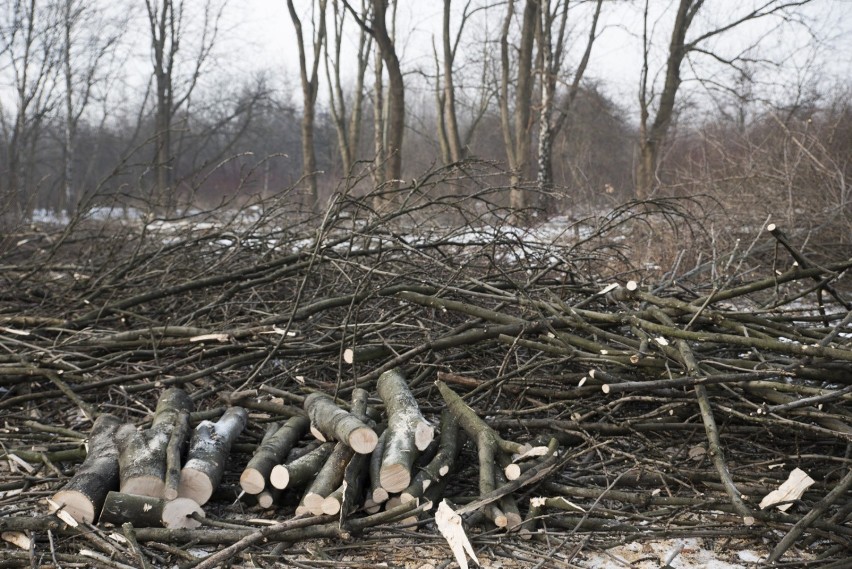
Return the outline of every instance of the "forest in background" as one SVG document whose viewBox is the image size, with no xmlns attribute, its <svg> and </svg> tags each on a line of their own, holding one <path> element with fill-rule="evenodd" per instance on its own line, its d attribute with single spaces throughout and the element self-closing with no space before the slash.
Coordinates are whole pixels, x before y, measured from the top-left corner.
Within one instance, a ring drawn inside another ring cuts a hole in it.
<svg viewBox="0 0 852 569">
<path fill-rule="evenodd" d="M 409 6 L 383 0 L 287 1 L 289 19 L 278 22 L 279 33 L 295 39 L 292 60 L 298 55 L 300 74 L 294 77 L 254 59 L 256 46 L 241 39 L 241 8 L 224 1 L 151 0 L 107 3 L 78 0 L 5 0 L 0 13 L 0 190 L 3 224 L 8 230 L 37 218 L 64 219 L 102 207 L 121 207 L 172 215 L 176 208 L 243 204 L 285 194 L 308 210 L 320 210 L 334 192 L 367 193 L 386 184 L 400 186 L 438 168 L 456 164 L 463 180 L 466 161 L 489 165 L 488 185 L 505 189 L 505 203 L 516 211 L 575 216 L 637 199 L 701 195 L 705 209 L 722 213 L 732 228 L 757 228 L 768 219 L 819 234 L 823 242 L 844 245 L 850 242 L 848 177 L 852 155 L 852 113 L 848 80 L 826 72 L 823 63 L 842 60 L 824 19 L 842 17 L 844 6 L 825 1 L 760 0 L 729 5 L 730 10 L 699 0 L 612 2 L 600 0 L 450 1 L 434 4 L 443 14 L 426 57 L 406 59 L 409 30 L 402 27 L 398 11 Z M 602 70 L 593 68 L 600 45 L 609 11 L 631 9 L 640 27 L 629 30 L 643 65 L 630 103 L 614 96 Z M 465 193 L 484 182 L 470 179 L 432 191 Z"/>
</svg>

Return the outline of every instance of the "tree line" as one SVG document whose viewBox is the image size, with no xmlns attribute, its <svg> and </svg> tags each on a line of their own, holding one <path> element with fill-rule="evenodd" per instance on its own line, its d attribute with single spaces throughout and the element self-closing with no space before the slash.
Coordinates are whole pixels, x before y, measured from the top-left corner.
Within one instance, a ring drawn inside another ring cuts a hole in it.
<svg viewBox="0 0 852 569">
<path fill-rule="evenodd" d="M 298 61 L 298 78 L 287 78 L 279 68 L 242 72 L 232 63 L 253 49 L 240 41 L 240 13 L 225 0 L 126 0 L 118 3 L 83 0 L 1 0 L 0 5 L 0 210 L 5 221 L 28 219 L 37 211 L 71 213 L 119 199 L 171 210 L 179 204 L 220 201 L 291 190 L 308 207 L 318 207 L 339 184 L 397 185 L 431 167 L 458 164 L 472 158 L 490 161 L 502 170 L 510 207 L 559 212 L 566 200 L 588 203 L 726 188 L 732 199 L 763 187 L 793 215 L 798 207 L 796 180 L 823 187 L 821 203 L 832 211 L 846 211 L 850 151 L 848 85 L 827 92 L 825 84 L 810 81 L 820 73 L 815 59 L 797 68 L 784 65 L 790 54 L 777 48 L 781 37 L 807 36 L 802 48 L 816 50 L 830 39 L 819 34 L 817 0 L 752 0 L 726 8 L 700 0 L 677 0 L 671 4 L 593 0 L 445 0 L 432 6 L 441 18 L 422 59 L 407 61 L 404 48 L 409 33 L 398 16 L 401 4 L 392 0 L 286 0 L 287 16 L 278 26 L 291 39 Z M 628 103 L 613 96 L 597 57 L 616 10 L 631 10 L 633 46 L 640 53 L 638 81 Z"/>
</svg>

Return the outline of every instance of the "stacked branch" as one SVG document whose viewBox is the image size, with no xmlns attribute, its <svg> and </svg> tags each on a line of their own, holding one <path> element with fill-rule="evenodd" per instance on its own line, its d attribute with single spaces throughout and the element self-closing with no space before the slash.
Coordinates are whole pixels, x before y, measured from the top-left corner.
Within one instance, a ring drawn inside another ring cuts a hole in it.
<svg viewBox="0 0 852 569">
<path fill-rule="evenodd" d="M 315 392 L 306 397 L 304 401 L 304 406 L 310 421 L 311 431 L 317 439 L 324 441 L 332 440 L 342 442 L 360 454 L 369 454 L 375 449 L 378 438 L 375 432 L 365 421 L 358 418 L 356 413 L 350 413 L 338 407 L 328 395 L 320 392 Z M 366 409 L 363 415 L 366 417 Z"/>
<path fill-rule="evenodd" d="M 296 510 L 297 515 L 309 513 L 313 515 L 320 515 L 324 513 L 324 502 L 336 492 L 343 484 L 347 466 L 357 453 L 347 442 L 338 442 L 329 456 L 305 492 L 299 505 Z M 352 396 L 352 416 L 360 422 L 367 422 L 367 403 L 368 393 L 362 389 L 354 389 Z M 339 511 L 340 502 L 334 499 L 325 505 L 325 509 L 333 509 L 333 504 L 337 501 L 337 510 Z M 360 460 L 356 463 L 360 469 L 366 467 L 366 461 Z"/>
<path fill-rule="evenodd" d="M 518 443 L 504 439 L 492 428 L 487 425 L 460 397 L 443 382 L 438 381 L 436 384 L 447 406 L 448 411 L 454 415 L 459 424 L 476 444 L 478 451 L 479 477 L 479 486 L 480 496 L 485 496 L 494 491 L 497 486 L 499 462 L 501 453 L 522 455 L 533 448 L 529 445 Z M 484 512 L 498 527 L 506 527 L 509 522 L 507 515 L 498 505 L 492 502 L 486 505 Z"/>
<path fill-rule="evenodd" d="M 275 424 L 270 425 L 260 444 L 240 476 L 240 485 L 247 494 L 259 494 L 268 488 L 270 477 L 274 468 L 282 462 L 308 430 L 309 424 L 307 419 L 301 416 L 292 417 L 283 425 L 279 426 Z"/>
</svg>

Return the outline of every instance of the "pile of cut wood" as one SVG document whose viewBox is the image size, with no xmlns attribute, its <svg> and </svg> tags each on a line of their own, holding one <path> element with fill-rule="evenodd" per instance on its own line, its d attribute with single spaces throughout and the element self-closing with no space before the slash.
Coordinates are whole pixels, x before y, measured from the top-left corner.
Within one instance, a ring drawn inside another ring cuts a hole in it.
<svg viewBox="0 0 852 569">
<path fill-rule="evenodd" d="M 751 246 L 708 256 L 686 250 L 667 273 L 645 270 L 646 254 L 630 253 L 630 223 L 649 219 L 637 205 L 546 241 L 509 226 L 485 198 L 436 203 L 424 192 L 389 214 L 341 198 L 316 226 L 302 226 L 273 208 L 252 223 L 229 223 L 226 216 L 164 235 L 153 223 L 138 227 L 95 224 L 16 240 L 21 250 L 1 257 L 0 344 L 0 533 L 3 558 L 30 567 L 35 557 L 70 565 L 198 563 L 203 568 L 257 554 L 273 561 L 290 554 L 294 565 L 313 564 L 277 545 L 327 537 L 350 548 L 325 552 L 337 566 L 386 548 L 388 536 L 404 536 L 412 547 L 428 542 L 441 519 L 464 526 L 475 552 L 492 551 L 493 536 L 532 564 L 550 562 L 545 549 L 530 545 L 523 536 L 587 550 L 633 541 L 679 538 L 739 540 L 760 549 L 764 559 L 844 562 L 852 549 L 849 445 L 852 441 L 852 305 L 849 301 L 851 258 L 821 258 L 772 226 L 754 237 Z M 420 529 L 421 543 L 391 524 L 401 521 Z M 467 220 L 454 228 L 443 220 Z"/>
<path fill-rule="evenodd" d="M 520 510 L 506 488 L 496 495 L 499 486 L 520 478 L 521 473 L 552 469 L 557 453 L 555 440 L 546 448 L 504 440 L 444 383 L 436 383 L 448 407 L 441 415 L 439 439 L 434 436 L 434 426 L 425 419 L 402 374 L 396 369 L 381 374 L 376 385 L 385 413 L 368 408 L 368 392 L 356 387 L 347 411 L 323 392 L 314 392 L 304 398 L 304 414 L 295 415 L 282 424 L 273 421 L 238 479 L 242 490 L 262 508 L 273 508 L 284 492 L 298 492 L 301 497 L 294 515 L 339 515 L 342 521 L 357 509 L 374 513 L 386 504 L 391 508 L 404 504 L 424 502 L 426 511 L 441 498 L 462 446 L 464 433 L 477 444 L 480 470 L 479 485 L 483 511 L 498 527 L 521 530 Z M 172 387 L 161 394 L 150 426 L 142 431 L 106 412 L 96 419 L 89 439 L 87 457 L 70 481 L 49 500 L 51 512 L 72 523 L 131 524 L 135 527 L 199 528 L 204 507 L 222 481 L 232 445 L 247 425 L 248 412 L 240 406 L 230 406 L 216 422 L 202 420 L 189 438 L 190 415 L 194 405 L 184 390 Z M 309 430 L 315 440 L 301 445 Z M 417 516 L 402 521 L 417 522 Z"/>
</svg>

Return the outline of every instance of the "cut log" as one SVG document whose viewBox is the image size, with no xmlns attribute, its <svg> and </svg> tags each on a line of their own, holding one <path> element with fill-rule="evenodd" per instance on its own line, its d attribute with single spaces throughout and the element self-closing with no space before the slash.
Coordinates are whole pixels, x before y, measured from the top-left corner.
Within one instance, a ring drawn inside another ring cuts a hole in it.
<svg viewBox="0 0 852 569">
<path fill-rule="evenodd" d="M 120 527 L 128 521 L 135 527 L 196 528 L 202 524 L 190 516 L 197 515 L 203 517 L 204 513 L 200 506 L 192 500 L 187 498 L 178 498 L 174 500 L 169 500 L 112 491 L 107 496 L 100 518 L 100 523 L 108 523 Z"/>
<path fill-rule="evenodd" d="M 418 470 L 411 483 L 399 496 L 404 503 L 423 497 L 428 489 L 433 485 L 446 478 L 453 468 L 463 445 L 464 432 L 460 431 L 457 418 L 446 409 L 442 412 L 440 424 L 440 436 L 437 453 L 427 465 Z M 434 498 L 441 498 L 439 495 Z"/>
<path fill-rule="evenodd" d="M 526 460 L 522 462 L 514 461 L 506 465 L 504 469 L 504 475 L 509 482 L 517 479 L 525 472 L 536 465 L 538 461 L 530 460 Z M 557 454 L 559 443 L 555 438 L 551 438 L 546 449 L 538 456 L 549 457 Z M 531 453 L 527 453 L 521 458 L 516 460 L 531 458 Z M 541 447 L 534 447 L 535 450 Z"/>
<path fill-rule="evenodd" d="M 305 417 L 292 417 L 282 426 L 273 430 L 269 436 L 264 438 L 240 476 L 240 485 L 248 494 L 259 494 L 266 486 L 274 467 L 283 461 L 290 451 L 308 430 L 309 422 Z"/>
<path fill-rule="evenodd" d="M 121 491 L 125 493 L 159 498 L 164 496 L 167 461 L 167 449 L 172 432 L 181 420 L 181 412 L 190 412 L 193 407 L 192 401 L 182 389 L 171 388 L 163 392 L 159 399 L 151 427 L 144 431 L 140 431 L 132 424 L 124 424 L 116 431 L 116 440 L 119 452 L 120 482 Z"/>
<path fill-rule="evenodd" d="M 355 454 L 346 466 L 341 486 L 324 499 L 322 505 L 322 512 L 328 514 L 340 514 L 340 523 L 343 524 L 348 515 L 353 512 L 363 503 L 364 491 L 369 475 L 369 469 L 370 455 Z M 376 428 L 378 435 L 383 435 L 383 425 Z"/>
<path fill-rule="evenodd" d="M 109 491 L 119 489 L 119 474 L 118 451 L 115 444 L 115 433 L 121 422 L 118 418 L 109 414 L 101 414 L 95 422 L 89 438 L 86 458 L 66 485 L 52 496 L 50 503 L 51 513 L 61 508 L 80 523 L 94 523 L 100 512 Z"/>
<path fill-rule="evenodd" d="M 346 467 L 355 454 L 354 449 L 344 442 L 338 442 L 330 455 L 306 491 L 296 512 L 308 512 L 314 515 L 321 515 L 323 511 L 323 501 L 336 490 L 340 487 L 343 481 Z M 352 395 L 352 408 L 353 414 L 359 421 L 366 420 L 367 392 L 359 388 L 355 388 Z"/>
<path fill-rule="evenodd" d="M 229 455 L 232 443 L 247 425 L 247 411 L 240 407 L 230 407 L 216 423 L 206 420 L 201 422 L 196 428 L 189 446 L 186 463 L 181 471 L 178 496 L 192 499 L 200 505 L 204 505 L 210 498 L 222 479 Z"/>
<path fill-rule="evenodd" d="M 255 496 L 257 501 L 258 506 L 264 509 L 271 509 L 278 501 L 283 492 L 276 488 L 268 487 Z"/>
<path fill-rule="evenodd" d="M 398 370 L 394 369 L 383 373 L 379 378 L 377 384 L 377 391 L 385 405 L 388 421 L 388 426 L 380 473 L 380 485 L 390 493 L 400 492 L 409 486 L 412 476 L 411 470 L 419 452 L 427 448 L 434 437 L 434 430 L 430 423 L 424 419 L 414 397 L 411 393 L 404 377 Z"/>
<path fill-rule="evenodd" d="M 189 429 L 189 412 L 186 410 L 181 410 L 176 417 L 174 427 L 169 436 L 169 441 L 166 450 L 166 466 L 164 484 L 163 497 L 168 500 L 172 500 L 178 497 L 181 474 L 181 467 L 183 454 L 186 447 Z"/>
<path fill-rule="evenodd" d="M 460 425 L 472 440 L 476 442 L 478 450 L 479 474 L 479 488 L 481 497 L 486 495 L 496 489 L 497 461 L 499 452 L 510 454 L 523 454 L 531 450 L 531 446 L 503 439 L 495 430 L 490 427 L 452 390 L 439 380 L 436 384 L 447 405 L 448 410 L 456 417 Z M 509 523 L 505 515 L 497 504 L 490 503 L 485 506 L 484 513 L 500 527 L 504 527 Z"/>
<path fill-rule="evenodd" d="M 370 454 L 376 446 L 378 437 L 373 429 L 363 420 L 359 419 L 354 413 L 350 413 L 338 407 L 328 395 L 316 391 L 305 398 L 304 406 L 310 420 L 312 433 L 319 439 L 325 441 L 333 440 L 345 443 L 359 454 Z M 363 415 L 366 417 L 366 409 Z"/>
<path fill-rule="evenodd" d="M 369 496 L 375 505 L 380 505 L 389 499 L 389 492 L 381 487 L 380 473 L 385 443 L 387 435 L 386 429 L 379 437 L 377 445 L 370 457 L 369 468 L 370 487 Z"/>
<path fill-rule="evenodd" d="M 278 489 L 293 488 L 301 488 L 312 479 L 328 459 L 335 447 L 336 443 L 326 442 L 304 455 L 286 464 L 281 464 L 274 466 L 270 474 L 270 482 L 273 487 Z"/>
</svg>

